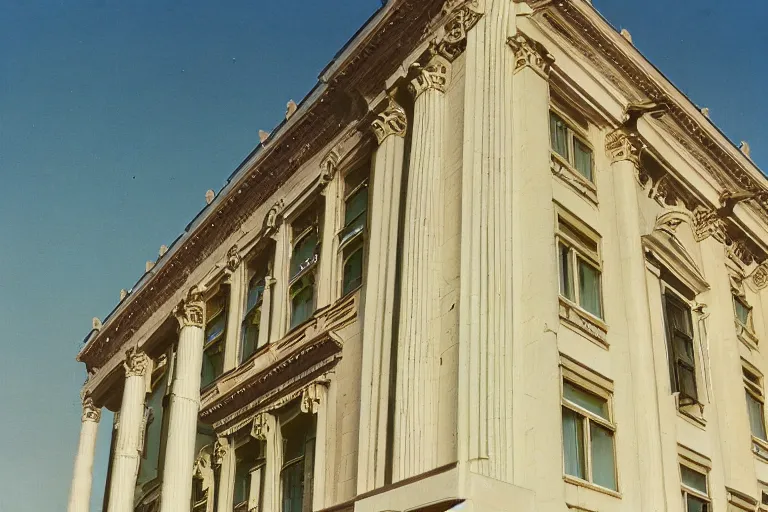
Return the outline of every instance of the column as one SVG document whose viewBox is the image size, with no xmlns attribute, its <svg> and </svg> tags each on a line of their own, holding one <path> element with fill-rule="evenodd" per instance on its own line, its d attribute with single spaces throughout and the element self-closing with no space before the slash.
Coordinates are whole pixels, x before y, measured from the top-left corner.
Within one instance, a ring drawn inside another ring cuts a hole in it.
<svg viewBox="0 0 768 512">
<path fill-rule="evenodd" d="M 265 512 L 276 512 L 282 510 L 280 500 L 280 469 L 282 465 L 282 438 L 279 424 L 276 417 L 269 413 L 264 412 L 258 414 L 254 419 L 251 435 L 255 438 L 265 442 L 265 471 L 263 504 Z"/>
<path fill-rule="evenodd" d="M 317 415 L 316 421 L 315 450 L 314 456 L 312 510 L 317 511 L 324 509 L 326 505 L 325 495 L 326 489 L 326 476 L 330 468 L 326 462 L 326 449 L 328 441 L 328 405 L 327 401 L 328 389 L 325 383 L 313 383 L 303 391 L 301 408 L 303 412 Z"/>
<path fill-rule="evenodd" d="M 638 448 L 637 459 L 642 510 L 655 511 L 666 510 L 658 406 L 657 400 L 649 400 L 648 396 L 658 397 L 657 380 L 652 343 L 651 319 L 649 310 L 645 260 L 641 237 L 637 174 L 640 164 L 639 159 L 642 143 L 637 135 L 620 129 L 606 136 L 606 149 L 611 160 L 611 173 L 613 178 L 617 228 L 622 274 L 622 288 L 624 292 L 627 332 L 633 335 L 629 345 L 630 366 L 632 378 L 632 391 L 634 398 L 635 426 Z M 641 376 L 653 376 L 649 380 Z"/>
<path fill-rule="evenodd" d="M 512 259 L 513 223 L 511 171 L 512 167 L 512 79 L 514 68 L 514 54 L 506 44 L 507 38 L 515 33 L 514 3 L 504 0 L 485 0 L 485 12 L 475 27 L 468 32 L 465 55 L 465 87 L 462 198 L 462 233 L 460 294 L 458 431 L 459 461 L 468 465 L 470 470 L 499 480 L 510 481 L 512 469 L 513 438 L 512 434 L 513 396 L 512 382 L 513 360 L 510 347 L 513 336 L 512 288 L 513 284 Z"/>
<path fill-rule="evenodd" d="M 139 444 L 144 414 L 144 406 L 150 362 L 148 357 L 143 353 L 132 347 L 126 354 L 124 365 L 126 377 L 120 412 L 120 419 L 112 466 L 108 512 L 133 512 L 134 506 L 134 496 L 141 448 Z"/>
<path fill-rule="evenodd" d="M 178 512 L 186 510 L 190 507 L 195 456 L 194 452 L 200 401 L 200 389 L 204 336 L 205 304 L 197 288 L 193 287 L 188 296 L 174 311 L 180 325 L 180 332 L 176 356 L 176 361 L 170 398 L 169 417 L 169 425 L 164 463 L 161 496 L 161 512 Z"/>
<path fill-rule="evenodd" d="M 402 179 L 404 163 L 404 151 L 407 122 L 406 114 L 402 107 L 390 99 L 387 107 L 376 119 L 371 126 L 378 143 L 373 160 L 371 187 L 370 228 L 368 259 L 365 278 L 366 292 L 363 325 L 362 387 L 361 392 L 358 462 L 358 493 L 360 494 L 384 485 L 388 415 L 393 320 L 395 296 L 395 279 Z"/>
<path fill-rule="evenodd" d="M 440 234 L 442 230 L 443 186 L 443 137 L 445 114 L 445 92 L 451 67 L 446 59 L 436 55 L 421 69 L 408 87 L 415 98 L 413 132 L 405 201 L 401 291 L 400 296 L 400 319 L 397 354 L 397 386 L 395 398 L 393 481 L 399 481 L 435 468 L 437 463 L 438 382 L 439 371 L 437 350 L 440 334 L 440 271 L 442 267 Z"/>
<path fill-rule="evenodd" d="M 101 416 L 101 408 L 96 408 L 90 395 L 86 394 L 83 399 L 82 404 L 81 431 L 74 467 L 74 472 L 67 512 L 89 512 L 92 485 L 94 460 L 98 426 Z"/>
<path fill-rule="evenodd" d="M 516 60 L 513 81 L 513 162 L 511 175 L 513 218 L 516 224 L 512 233 L 513 331 L 511 351 L 515 370 L 513 374 L 513 439 L 521 441 L 513 454 L 513 479 L 515 484 L 546 494 L 542 487 L 552 483 L 551 475 L 541 474 L 551 470 L 554 465 L 540 464 L 540 460 L 561 461 L 561 445 L 550 440 L 560 438 L 560 394 L 557 335 L 559 322 L 558 305 L 558 275 L 554 225 L 553 180 L 550 168 L 549 121 L 549 74 L 553 59 L 540 43 L 519 33 L 508 40 Z M 541 426 L 531 431 L 531 425 Z"/>
<path fill-rule="evenodd" d="M 227 438 L 218 438 L 214 447 L 214 462 L 219 468 L 219 477 L 216 490 L 217 502 L 216 508 L 217 512 L 232 512 L 234 504 L 233 502 L 234 496 L 234 482 L 236 466 L 236 460 L 235 451 L 231 446 Z"/>
</svg>

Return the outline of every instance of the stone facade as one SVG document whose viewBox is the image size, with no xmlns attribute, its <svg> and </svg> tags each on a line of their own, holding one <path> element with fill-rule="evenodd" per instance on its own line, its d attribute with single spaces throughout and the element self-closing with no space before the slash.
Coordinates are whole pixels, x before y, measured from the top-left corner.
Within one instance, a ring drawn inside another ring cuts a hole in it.
<svg viewBox="0 0 768 512">
<path fill-rule="evenodd" d="M 768 438 L 763 408 L 768 325 L 768 182 L 747 155 L 732 145 L 693 104 L 636 51 L 628 34 L 616 33 L 586 0 L 389 0 L 329 66 L 311 95 L 299 105 L 290 103 L 286 122 L 259 145 L 175 244 L 167 249 L 105 321 L 97 321 L 77 359 L 87 366 L 81 434 L 68 512 L 88 512 L 96 434 L 102 406 L 116 412 L 104 509 L 111 511 L 215 512 L 436 511 L 458 508 L 488 511 L 598 511 L 768 510 Z"/>
</svg>

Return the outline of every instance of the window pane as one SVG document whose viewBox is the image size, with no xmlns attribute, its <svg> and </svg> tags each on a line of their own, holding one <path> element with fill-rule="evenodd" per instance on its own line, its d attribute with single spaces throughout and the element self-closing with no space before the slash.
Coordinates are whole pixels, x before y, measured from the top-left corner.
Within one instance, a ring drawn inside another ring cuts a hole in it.
<svg viewBox="0 0 768 512">
<path fill-rule="evenodd" d="M 265 280 L 263 276 L 254 276 L 249 283 L 246 305 L 246 311 L 249 311 L 261 301 L 265 287 Z"/>
<path fill-rule="evenodd" d="M 560 243 L 559 250 L 560 284 L 560 291 L 561 295 L 570 300 L 574 301 L 573 282 L 573 278 L 571 269 L 570 254 L 570 249 L 566 246 Z"/>
<path fill-rule="evenodd" d="M 746 392 L 746 396 L 749 418 L 752 435 L 762 440 L 766 440 L 766 432 L 764 420 L 764 408 L 762 403 L 753 397 L 750 393 Z"/>
<path fill-rule="evenodd" d="M 749 324 L 750 316 L 750 309 L 738 298 L 734 297 L 734 304 L 735 308 L 736 316 L 738 320 L 743 326 L 750 327 L 750 322 Z"/>
<path fill-rule="evenodd" d="M 362 284 L 363 278 L 363 250 L 360 246 L 345 262 L 343 272 L 343 287 L 342 294 L 345 295 L 354 290 Z"/>
<path fill-rule="evenodd" d="M 607 401 L 603 398 L 588 392 L 574 385 L 567 381 L 563 382 L 563 395 L 565 399 L 577 405 L 598 416 L 608 420 L 609 418 Z"/>
<path fill-rule="evenodd" d="M 365 217 L 363 214 L 367 211 L 368 195 L 368 191 L 367 187 L 362 187 L 356 192 L 346 201 L 345 212 L 345 226 L 349 226 L 354 221 L 362 222 L 362 224 L 365 224 Z"/>
<path fill-rule="evenodd" d="M 672 327 L 686 334 L 690 337 L 693 337 L 692 329 L 692 325 L 690 308 L 684 304 L 676 297 L 668 293 L 667 296 L 667 319 L 671 324 Z"/>
<path fill-rule="evenodd" d="M 678 361 L 677 368 L 679 391 L 682 398 L 686 398 L 694 400 L 698 399 L 696 380 L 695 373 L 695 368 Z"/>
<path fill-rule="evenodd" d="M 688 487 L 693 489 L 705 495 L 708 495 L 706 475 L 693 470 L 685 466 L 681 465 L 680 468 L 682 483 Z"/>
<path fill-rule="evenodd" d="M 253 354 L 257 350 L 260 330 L 261 312 L 261 308 L 259 307 L 250 312 L 246 317 L 243 323 L 243 334 L 240 358 L 241 362 L 245 360 Z"/>
<path fill-rule="evenodd" d="M 550 126 L 551 146 L 552 150 L 556 152 L 564 158 L 568 159 L 567 127 L 561 118 L 554 113 L 550 113 Z"/>
<path fill-rule="evenodd" d="M 207 324 L 206 328 L 205 343 L 207 344 L 220 337 L 224 333 L 226 326 L 226 314 L 222 311 L 214 318 Z"/>
<path fill-rule="evenodd" d="M 318 235 L 315 230 L 304 237 L 294 248 L 291 263 L 290 276 L 294 277 L 310 265 L 315 261 L 316 250 L 318 243 Z"/>
<path fill-rule="evenodd" d="M 617 490 L 616 474 L 614 456 L 614 434 L 609 430 L 590 420 L 590 424 L 592 467 L 592 481 L 596 484 L 609 489 Z"/>
<path fill-rule="evenodd" d="M 579 258 L 579 278 L 580 306 L 585 310 L 601 319 L 602 317 L 602 309 L 600 291 L 600 272 L 592 266 Z"/>
<path fill-rule="evenodd" d="M 708 503 L 698 498 L 688 495 L 687 500 L 686 508 L 687 512 L 709 512 Z"/>
<path fill-rule="evenodd" d="M 295 327 L 310 318 L 314 311 L 314 274 L 310 274 L 303 277 L 291 287 L 291 328 Z"/>
<path fill-rule="evenodd" d="M 214 382 L 217 377 L 223 372 L 223 356 L 224 342 L 218 342 L 204 351 L 201 378 L 201 387 L 205 387 Z"/>
<path fill-rule="evenodd" d="M 164 373 L 160 380 L 156 384 L 146 404 L 149 410 L 147 423 L 145 433 L 144 449 L 137 481 L 140 485 L 152 480 L 158 476 L 160 448 L 161 447 L 163 416 L 163 400 L 165 395 L 167 383 L 167 373 Z"/>
<path fill-rule="evenodd" d="M 575 166 L 578 172 L 591 182 L 593 178 L 592 151 L 578 139 L 574 138 L 574 148 Z"/>
<path fill-rule="evenodd" d="M 304 483 L 303 478 L 304 474 L 303 461 L 300 460 L 283 469 L 281 474 L 283 499 L 282 512 L 302 512 L 302 503 Z"/>
<path fill-rule="evenodd" d="M 677 358 L 691 365 L 695 365 L 695 358 L 693 340 L 685 335 L 679 333 L 674 335 L 673 341 L 676 359 Z"/>
<path fill-rule="evenodd" d="M 584 448 L 584 439 L 583 420 L 581 416 L 567 408 L 563 407 L 562 412 L 564 452 L 564 469 L 565 473 L 582 479 L 586 479 L 586 470 Z"/>
</svg>

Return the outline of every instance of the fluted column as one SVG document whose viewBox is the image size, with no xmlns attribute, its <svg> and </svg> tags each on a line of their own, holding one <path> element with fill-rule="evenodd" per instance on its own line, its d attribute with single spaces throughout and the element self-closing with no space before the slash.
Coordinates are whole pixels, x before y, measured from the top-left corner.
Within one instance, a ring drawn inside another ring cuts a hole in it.
<svg viewBox="0 0 768 512">
<path fill-rule="evenodd" d="M 147 390 L 147 378 L 150 366 L 149 358 L 143 353 L 132 347 L 126 354 L 126 360 L 124 364 L 126 378 L 120 412 L 120 419 L 111 472 L 108 512 L 133 512 L 134 506 L 134 495 L 139 465 L 141 429 L 143 422 L 145 397 Z"/>
<path fill-rule="evenodd" d="M 617 229 L 622 271 L 622 289 L 625 297 L 635 299 L 625 301 L 627 332 L 632 334 L 629 350 L 634 400 L 635 425 L 638 449 L 637 457 L 642 510 L 655 511 L 666 510 L 664 488 L 658 404 L 656 400 L 649 400 L 648 396 L 658 396 L 657 381 L 654 363 L 650 312 L 649 308 L 645 260 L 641 237 L 637 174 L 642 143 L 636 134 L 618 130 L 606 136 L 606 149 L 611 161 L 611 171 L 614 187 Z M 640 376 L 653 376 L 649 380 Z"/>
<path fill-rule="evenodd" d="M 214 462 L 219 468 L 219 476 L 216 489 L 217 504 L 216 507 L 217 512 L 232 512 L 234 504 L 234 482 L 236 466 L 236 460 L 235 451 L 226 438 L 221 438 L 216 441 L 214 448 Z"/>
<path fill-rule="evenodd" d="M 401 310 L 397 354 L 397 385 L 395 401 L 393 481 L 399 481 L 432 469 L 437 463 L 438 379 L 437 349 L 440 335 L 440 272 L 442 265 L 440 256 L 443 198 L 443 136 L 445 116 L 445 93 L 451 65 L 442 57 L 434 56 L 411 83 L 409 89 L 415 95 L 413 133 L 405 208 L 400 305 Z"/>
<path fill-rule="evenodd" d="M 200 401 L 200 391 L 204 336 L 205 303 L 197 289 L 193 288 L 186 299 L 175 309 L 175 314 L 180 324 L 180 331 L 170 399 L 168 435 L 164 462 L 161 501 L 161 512 L 175 512 L 188 511 L 190 507 L 195 456 L 194 452 Z"/>
<path fill-rule="evenodd" d="M 507 0 L 485 0 L 483 16 L 467 35 L 465 55 L 465 76 L 464 136 L 462 183 L 462 234 L 460 290 L 458 433 L 459 459 L 473 471 L 504 481 L 511 481 L 514 449 L 512 431 L 513 403 L 513 362 L 511 346 L 513 335 L 513 259 L 512 158 L 511 141 L 513 136 L 512 121 L 514 54 L 507 45 L 507 39 L 515 33 L 514 3 Z"/>
<path fill-rule="evenodd" d="M 371 125 L 379 145 L 374 154 L 372 175 L 368 262 L 366 269 L 366 302 L 363 323 L 363 351 L 358 462 L 358 493 L 362 493 L 384 485 L 389 398 L 390 394 L 390 374 L 398 233 L 404 161 L 404 139 L 407 128 L 406 112 L 391 99 L 387 107 Z"/>
<path fill-rule="evenodd" d="M 85 395 L 82 402 L 81 432 L 74 466 L 74 470 L 67 512 L 89 512 L 93 475 L 93 469 L 98 426 L 101 418 L 101 409 L 95 406 L 90 395 Z"/>
</svg>

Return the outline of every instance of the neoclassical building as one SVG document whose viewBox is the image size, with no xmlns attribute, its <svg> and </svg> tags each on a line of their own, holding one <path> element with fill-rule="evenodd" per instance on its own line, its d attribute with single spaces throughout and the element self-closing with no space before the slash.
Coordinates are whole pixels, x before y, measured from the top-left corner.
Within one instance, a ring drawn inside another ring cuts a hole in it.
<svg viewBox="0 0 768 512">
<path fill-rule="evenodd" d="M 81 433 L 68 511 L 88 512 L 97 427 L 103 407 L 115 412 L 104 510 L 110 512 L 437 512 L 448 510 L 537 512 L 768 511 L 768 441 L 764 411 L 768 334 L 768 181 L 750 159 L 748 145 L 733 146 L 707 117 L 636 50 L 628 32 L 617 33 L 586 0 L 389 0 L 339 53 L 300 106 L 290 102 L 284 123 L 268 134 L 182 234 L 146 272 L 103 322 L 96 321 L 77 359 L 86 365 Z"/>
</svg>

